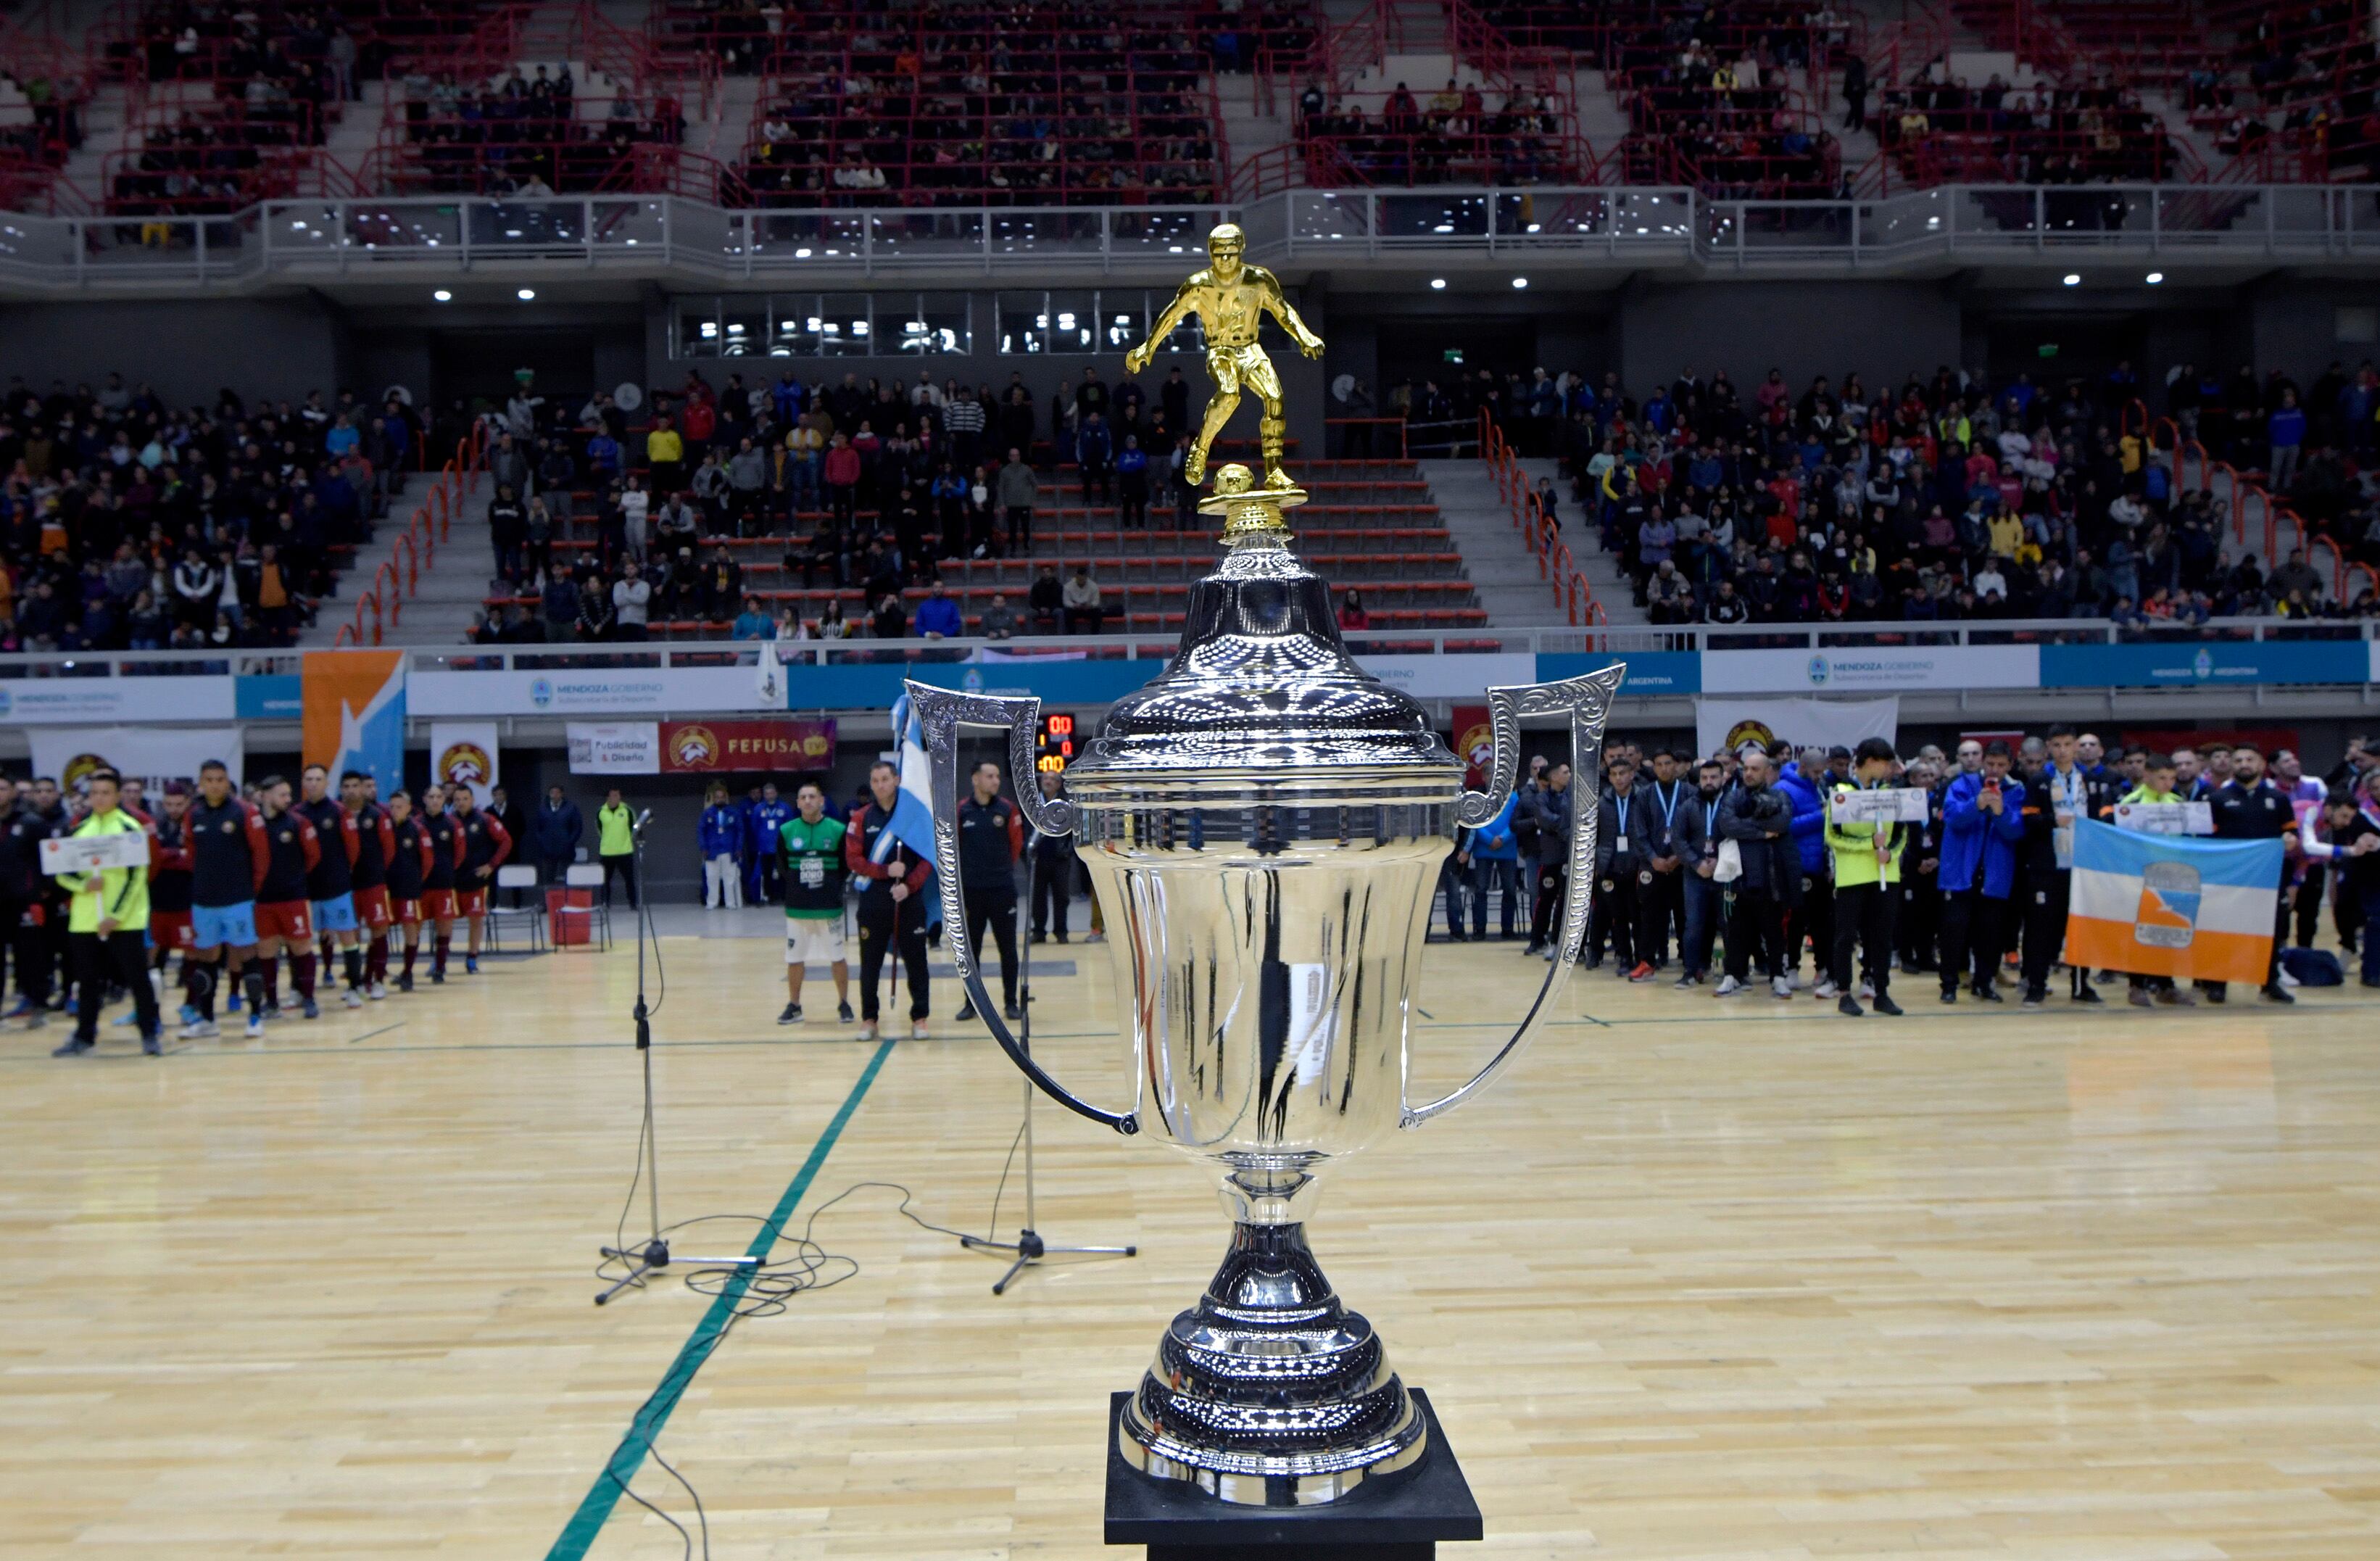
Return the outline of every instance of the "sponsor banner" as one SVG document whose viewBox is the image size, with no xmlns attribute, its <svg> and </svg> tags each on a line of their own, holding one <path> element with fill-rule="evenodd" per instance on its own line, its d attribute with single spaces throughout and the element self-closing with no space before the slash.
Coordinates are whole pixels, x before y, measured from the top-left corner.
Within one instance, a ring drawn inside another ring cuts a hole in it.
<svg viewBox="0 0 2380 1561">
<path fill-rule="evenodd" d="M 33 774 L 55 777 L 63 787 L 79 792 L 83 779 L 93 770 L 112 767 L 127 778 L 140 778 L 150 798 L 157 796 L 166 783 L 178 779 L 195 787 L 200 767 L 211 759 L 224 762 L 235 785 L 243 777 L 244 744 L 241 727 L 234 725 L 218 727 L 157 726 L 97 728 L 34 726 L 27 729 Z"/>
<path fill-rule="evenodd" d="M 566 737 L 569 768 L 572 774 L 657 774 L 661 769 L 660 723 L 653 722 L 604 724 L 572 722 L 567 725 Z"/>
<path fill-rule="evenodd" d="M 1894 739 L 1897 734 L 1898 699 L 1854 701 L 1703 698 L 1696 700 L 1697 752 L 1706 755 L 1739 749 L 1747 741 L 1758 741 L 1774 752 L 1780 740 L 1797 750 L 1811 746 L 1852 748 L 1868 736 Z"/>
<path fill-rule="evenodd" d="M 2263 983 L 2271 959 L 2277 891 L 2285 859 L 2281 840 L 2204 841 L 2128 832 L 2093 820 L 2078 821 L 2064 957 L 2070 964 L 2183 980 Z"/>
<path fill-rule="evenodd" d="M 2355 684 L 2370 679 L 2375 671 L 2371 658 L 2380 652 L 2380 641 L 2334 640 L 2245 642 L 2178 640 L 2174 642 L 2046 646 L 2041 649 L 2041 680 L 2044 687 L 2127 686 L 2168 688 L 2267 684 Z"/>
<path fill-rule="evenodd" d="M 376 779 L 382 796 L 390 796 L 403 787 L 407 708 L 407 653 L 399 650 L 308 652 L 301 662 L 302 762 L 324 765 L 334 780 L 352 768 Z"/>
<path fill-rule="evenodd" d="M 419 672 L 412 679 L 408 695 L 413 713 L 425 716 L 669 714 L 674 712 L 732 712 L 783 708 L 783 701 L 761 703 L 759 677 L 752 666 L 731 665 L 721 667 L 591 668 Z M 782 665 L 776 669 L 784 681 L 798 677 L 804 669 Z"/>
<path fill-rule="evenodd" d="M 1535 681 L 1556 681 L 1585 676 L 1620 662 L 1626 669 L 1618 698 L 1691 694 L 1701 689 L 1701 655 L 1689 652 L 1548 652 L 1537 654 Z"/>
<path fill-rule="evenodd" d="M 1539 680 L 1536 654 L 1528 652 L 1510 653 L 1458 653 L 1398 656 L 1357 655 L 1357 664 L 1385 684 L 1415 699 L 1476 699 L 1490 688 L 1526 685 Z"/>
<path fill-rule="evenodd" d="M 658 755 L 661 774 L 789 772 L 793 773 L 831 769 L 835 757 L 836 724 L 833 719 L 809 720 L 779 718 L 769 720 L 672 721 L 659 724 Z"/>
<path fill-rule="evenodd" d="M 157 677 L 74 677 L 12 678 L 0 682 L 0 720 L 21 725 L 231 720 L 238 714 L 234 678 L 228 676 L 197 675 Z"/>
<path fill-rule="evenodd" d="M 303 677 L 294 674 L 265 674 L 236 677 L 236 713 L 240 720 L 300 721 L 303 713 Z"/>
<path fill-rule="evenodd" d="M 435 722 L 430 729 L 431 778 L 444 787 L 468 786 L 478 806 L 487 807 L 492 788 L 501 782 L 499 731 L 494 722 Z"/>
<path fill-rule="evenodd" d="M 1813 692 L 2034 688 L 2041 685 L 2042 648 L 2030 645 L 1986 646 L 1946 645 L 1940 646 L 1712 650 L 1701 655 L 1701 689 L 1706 692 Z"/>
</svg>

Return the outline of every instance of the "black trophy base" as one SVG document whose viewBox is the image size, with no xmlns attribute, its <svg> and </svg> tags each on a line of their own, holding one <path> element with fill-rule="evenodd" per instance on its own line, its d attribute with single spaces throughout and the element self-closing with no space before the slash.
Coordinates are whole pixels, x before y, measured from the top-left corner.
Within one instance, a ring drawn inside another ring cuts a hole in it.
<svg viewBox="0 0 2380 1561">
<path fill-rule="evenodd" d="M 1426 1394 L 1410 1390 L 1428 1426 L 1428 1449 L 1419 1463 L 1397 1475 L 1364 1484 L 1339 1502 L 1310 1507 L 1263 1507 L 1225 1503 L 1184 1482 L 1152 1478 L 1134 1469 L 1119 1451 L 1118 1421 L 1128 1393 L 1111 1394 L 1109 1423 L 1104 1538 L 1109 1545 L 1147 1545 L 1148 1561 L 1434 1561 L 1439 1543 L 1483 1540 L 1482 1515 Z"/>
</svg>

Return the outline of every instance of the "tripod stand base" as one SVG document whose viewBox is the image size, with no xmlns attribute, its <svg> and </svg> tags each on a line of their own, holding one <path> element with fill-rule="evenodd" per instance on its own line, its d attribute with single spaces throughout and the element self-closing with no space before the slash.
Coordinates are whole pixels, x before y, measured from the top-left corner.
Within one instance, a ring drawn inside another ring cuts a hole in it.
<svg viewBox="0 0 2380 1561">
<path fill-rule="evenodd" d="M 1026 1228 L 1015 1242 L 997 1242 L 972 1237 L 961 1237 L 961 1244 L 965 1250 L 1014 1252 L 1015 1258 L 1002 1278 L 991 1287 L 991 1294 L 1002 1295 L 1022 1272 L 1049 1255 L 1136 1256 L 1136 1246 L 1050 1247 L 1033 1229 Z"/>
<path fill-rule="evenodd" d="M 593 1298 L 596 1306 L 602 1306 L 624 1290 L 642 1287 L 645 1278 L 668 1267 L 674 1259 L 666 1241 L 658 1236 L 638 1249 L 617 1249 L 606 1246 L 598 1248 L 601 1258 L 629 1263 L 630 1273 Z M 760 1261 L 751 1256 L 696 1257 L 677 1256 L 677 1262 L 708 1268 L 751 1266 Z"/>
</svg>

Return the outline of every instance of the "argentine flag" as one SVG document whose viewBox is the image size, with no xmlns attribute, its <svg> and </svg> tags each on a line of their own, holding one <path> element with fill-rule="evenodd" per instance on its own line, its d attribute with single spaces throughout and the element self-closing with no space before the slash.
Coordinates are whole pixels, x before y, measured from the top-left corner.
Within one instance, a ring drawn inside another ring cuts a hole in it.
<svg viewBox="0 0 2380 1561">
<path fill-rule="evenodd" d="M 901 789 L 889 823 L 871 850 L 871 860 L 882 864 L 897 845 L 904 845 L 941 871 L 936 853 L 928 757 L 922 744 L 922 726 L 905 693 L 897 698 L 892 709 L 892 722 L 900 757 Z M 941 923 L 941 896 L 938 888 L 925 895 L 929 930 Z"/>
</svg>

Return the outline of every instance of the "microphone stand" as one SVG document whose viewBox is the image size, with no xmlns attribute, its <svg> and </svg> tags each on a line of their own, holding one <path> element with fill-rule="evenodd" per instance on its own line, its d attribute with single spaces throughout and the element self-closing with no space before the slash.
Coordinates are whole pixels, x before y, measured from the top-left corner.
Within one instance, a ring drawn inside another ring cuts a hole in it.
<svg viewBox="0 0 2380 1561">
<path fill-rule="evenodd" d="M 1006 1272 L 991 1287 L 991 1294 L 1002 1296 L 1021 1273 L 1037 1266 L 1049 1255 L 1136 1256 L 1136 1246 L 1050 1246 L 1037 1231 L 1034 1117 L 1036 1088 L 1029 1078 L 1023 1081 L 1024 1189 L 1026 1213 L 1016 1241 L 1002 1241 L 968 1236 L 959 1238 L 964 1250 L 1008 1252 L 1015 1255 Z M 1032 1002 L 1030 982 L 1030 926 L 1020 942 L 1018 1043 L 1029 1055 Z M 1035 860 L 1028 851 L 1026 865 L 1026 905 L 1031 907 L 1035 874 Z M 1066 901 L 1061 900 L 1059 909 L 1062 917 Z M 978 974 L 981 971 L 978 950 Z"/>
<path fill-rule="evenodd" d="M 594 1297 L 594 1304 L 601 1308 L 626 1288 L 644 1288 L 647 1276 L 668 1267 L 673 1258 L 659 1218 L 657 1147 L 652 1072 L 650 1013 L 646 992 L 646 954 L 650 930 L 652 889 L 644 869 L 643 848 L 650 808 L 631 824 L 636 878 L 641 893 L 637 920 L 638 991 L 632 1014 L 642 1074 L 642 1125 L 637 1173 L 648 1189 L 649 1234 L 647 1242 L 634 1248 L 598 1247 L 602 1259 L 627 1263 L 628 1274 Z M 697 1257 L 680 1255 L 678 1261 L 708 1267 L 756 1265 L 759 1260 L 752 1256 Z"/>
</svg>

